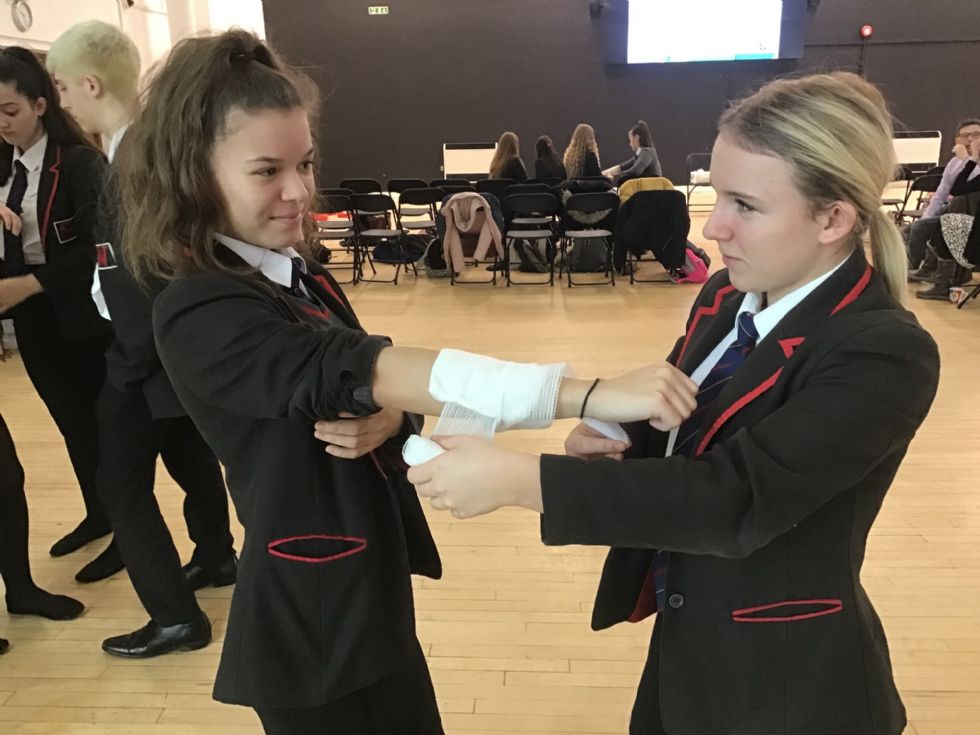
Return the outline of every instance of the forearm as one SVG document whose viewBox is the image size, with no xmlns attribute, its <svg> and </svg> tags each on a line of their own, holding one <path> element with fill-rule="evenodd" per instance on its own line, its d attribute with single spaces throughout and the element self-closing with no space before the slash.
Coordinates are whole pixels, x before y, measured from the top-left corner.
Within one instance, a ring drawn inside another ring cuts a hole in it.
<svg viewBox="0 0 980 735">
<path fill-rule="evenodd" d="M 372 384 L 373 401 L 379 406 L 438 417 L 442 411 L 443 403 L 432 397 L 429 390 L 431 374 L 439 351 L 421 348 L 392 346 L 382 350 L 379 355 Z M 587 393 L 592 381 L 567 378 L 562 378 L 558 392 L 555 419 L 579 417 Z"/>
</svg>

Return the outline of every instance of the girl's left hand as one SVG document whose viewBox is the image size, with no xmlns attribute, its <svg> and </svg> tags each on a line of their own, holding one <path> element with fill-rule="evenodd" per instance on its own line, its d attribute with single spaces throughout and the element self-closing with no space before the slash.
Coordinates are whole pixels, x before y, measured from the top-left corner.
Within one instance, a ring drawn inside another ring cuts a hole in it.
<svg viewBox="0 0 980 735">
<path fill-rule="evenodd" d="M 468 518 L 488 513 L 508 505 L 522 506 L 542 512 L 538 457 L 499 448 L 486 440 L 467 436 L 454 436 L 435 439 L 448 451 L 428 462 L 409 469 L 408 477 L 422 497 L 429 498 L 431 506 L 438 510 L 449 510 L 455 518 Z"/>
</svg>

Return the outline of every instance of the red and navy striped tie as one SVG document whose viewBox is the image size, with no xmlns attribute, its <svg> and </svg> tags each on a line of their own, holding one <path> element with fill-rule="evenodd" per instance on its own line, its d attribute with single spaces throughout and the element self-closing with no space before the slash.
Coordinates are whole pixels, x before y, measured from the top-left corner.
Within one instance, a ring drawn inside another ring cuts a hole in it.
<svg viewBox="0 0 980 735">
<path fill-rule="evenodd" d="M 725 386 L 755 347 L 759 336 L 753 321 L 753 314 L 749 312 L 741 312 L 737 319 L 737 335 L 735 341 L 728 347 L 703 381 L 697 396 L 697 408 L 679 427 L 673 450 L 673 455 L 693 456 L 696 445 L 696 440 L 700 436 L 705 415 L 708 409 L 720 395 Z M 653 561 L 654 586 L 658 611 L 664 610 L 669 551 L 658 550 Z"/>
</svg>

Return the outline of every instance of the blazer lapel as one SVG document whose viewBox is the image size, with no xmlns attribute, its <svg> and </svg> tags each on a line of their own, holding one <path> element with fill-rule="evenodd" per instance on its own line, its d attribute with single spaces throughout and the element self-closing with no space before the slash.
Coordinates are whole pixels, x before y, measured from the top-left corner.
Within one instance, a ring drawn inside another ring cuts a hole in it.
<svg viewBox="0 0 980 735">
<path fill-rule="evenodd" d="M 60 178 L 60 167 L 62 159 L 62 148 L 60 144 L 49 141 L 45 152 L 44 161 L 39 182 L 37 202 L 37 222 L 39 223 L 42 246 L 47 252 L 46 241 L 49 228 L 54 201 L 57 194 Z"/>
<path fill-rule="evenodd" d="M 708 410 L 693 456 L 703 453 L 722 429 L 744 408 L 765 394 L 777 384 L 784 370 L 812 332 L 852 304 L 868 286 L 873 272 L 862 251 L 857 250 L 842 267 L 787 314 L 772 331 L 756 347 L 719 396 L 717 405 Z M 712 340 L 707 340 L 705 356 L 724 336 L 724 332 Z M 725 329 L 730 330 L 735 316 L 733 312 Z M 692 369 L 697 367 L 703 358 L 691 363 Z M 716 333 L 721 330 L 710 329 Z"/>
<path fill-rule="evenodd" d="M 734 286 L 728 285 L 716 291 L 713 301 L 709 304 L 698 308 L 694 315 L 678 356 L 675 365 L 687 375 L 691 375 L 718 344 L 734 327 L 737 311 L 745 294 L 736 290 Z"/>
</svg>

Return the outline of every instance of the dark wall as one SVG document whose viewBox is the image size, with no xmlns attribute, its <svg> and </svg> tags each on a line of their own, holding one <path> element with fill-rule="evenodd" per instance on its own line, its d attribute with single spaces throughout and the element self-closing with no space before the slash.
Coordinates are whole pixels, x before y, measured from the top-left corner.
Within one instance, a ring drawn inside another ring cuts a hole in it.
<svg viewBox="0 0 980 735">
<path fill-rule="evenodd" d="M 676 181 L 685 178 L 685 154 L 710 149 L 716 119 L 728 100 L 741 96 L 771 77 L 799 70 L 857 69 L 861 53 L 857 32 L 862 23 L 873 23 L 876 33 L 866 49 L 865 74 L 885 91 L 900 122 L 910 129 L 941 129 L 946 138 L 959 118 L 980 115 L 980 0 L 823 0 L 811 17 L 802 60 L 718 62 L 630 67 L 606 64 L 600 39 L 602 19 L 590 19 L 586 0 L 264 0 L 268 36 L 273 45 L 317 80 L 324 94 L 320 131 L 323 182 L 330 185 L 347 176 L 438 178 L 443 142 L 493 141 L 506 129 L 519 134 L 525 163 L 532 166 L 535 138 L 546 132 L 562 151 L 575 124 L 585 121 L 595 126 L 604 167 L 629 157 L 625 130 L 640 117 L 650 123 L 666 174 Z M 370 3 L 389 4 L 388 16 L 368 16 Z"/>
</svg>

